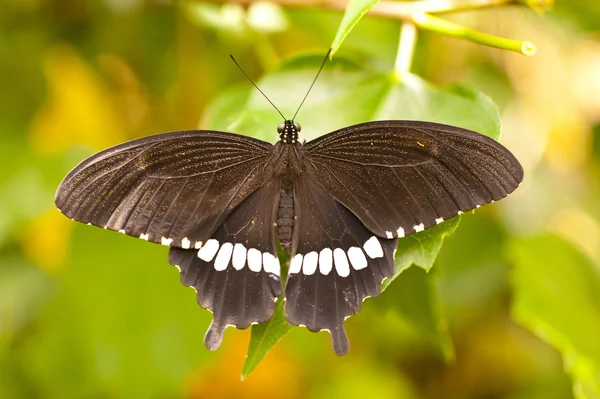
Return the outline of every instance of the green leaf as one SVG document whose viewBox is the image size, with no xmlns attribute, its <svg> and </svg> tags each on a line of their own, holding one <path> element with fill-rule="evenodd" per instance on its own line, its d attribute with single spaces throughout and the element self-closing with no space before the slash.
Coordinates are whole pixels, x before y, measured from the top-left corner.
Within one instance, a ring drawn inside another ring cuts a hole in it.
<svg viewBox="0 0 600 399">
<path fill-rule="evenodd" d="M 427 340 L 432 343 L 438 352 L 445 361 L 450 361 L 454 359 L 454 348 L 448 332 L 448 327 L 446 319 L 443 315 L 437 291 L 433 280 L 426 270 L 415 267 L 410 267 L 402 272 L 401 276 L 377 301 L 380 307 L 384 307 L 388 311 L 398 312 L 407 322 Z"/>
<path fill-rule="evenodd" d="M 457 85 L 446 88 L 438 88 L 413 75 L 408 75 L 399 81 L 390 73 L 365 73 L 353 62 L 339 58 L 324 70 L 299 115 L 298 120 L 302 126 L 302 138 L 308 140 L 337 129 L 361 122 L 382 119 L 408 119 L 433 121 L 473 129 L 494 138 L 499 138 L 500 120 L 498 110 L 488 97 L 464 86 Z M 229 93 L 214 104 L 208 113 L 213 116 L 205 120 L 207 127 L 237 132 L 274 142 L 277 138 L 276 127 L 281 121 L 281 117 L 263 97 L 252 88 L 248 88 L 246 93 L 251 92 L 246 106 L 240 104 L 244 91 Z M 291 60 L 279 70 L 264 76 L 258 84 L 285 116 L 292 116 L 308 87 L 322 59 L 322 53 Z M 400 240 L 396 256 L 397 274 L 414 263 L 425 270 L 430 270 L 441 247 L 444 237 L 452 233 L 458 225 L 459 218 L 455 218 L 439 225 Z M 406 311 L 412 314 L 418 313 L 420 305 L 427 307 L 427 322 L 415 317 L 411 320 L 419 331 L 426 331 L 446 358 L 452 355 L 442 316 L 437 310 L 437 297 L 431 288 L 425 304 L 414 302 L 416 308 Z M 280 328 L 253 326 L 248 356 L 241 376 L 247 377 L 269 350 L 290 328 L 281 324 Z M 239 108 L 238 118 L 215 117 Z M 278 305 L 274 318 L 283 321 L 283 307 Z M 396 277 L 386 281 L 384 288 Z"/>
<path fill-rule="evenodd" d="M 284 302 L 281 298 L 277 302 L 274 316 L 267 322 L 252 327 L 251 337 L 247 357 L 244 363 L 242 371 L 242 379 L 246 379 L 264 358 L 268 352 L 293 326 L 285 318 L 283 310 Z"/>
<path fill-rule="evenodd" d="M 456 229 L 460 221 L 460 217 L 456 217 L 418 233 L 410 235 L 399 240 L 399 246 L 395 256 L 396 270 L 396 275 L 383 283 L 382 290 L 385 290 L 392 281 L 405 269 L 414 264 L 428 272 L 430 271 L 442 245 L 444 238 L 453 233 Z"/>
<path fill-rule="evenodd" d="M 62 397 L 88 397 L 93 392 L 103 392 L 110 397 L 139 397 L 166 396 L 179 388 L 187 373 L 209 359 L 210 355 L 197 344 L 190 348 L 189 342 L 198 342 L 211 316 L 196 305 L 194 291 L 178 284 L 179 276 L 175 268 L 165 264 L 166 248 L 91 227 L 79 225 L 75 237 L 70 265 L 55 278 L 60 289 L 53 298 L 48 299 L 29 340 L 18 355 L 28 365 L 27 374 L 33 384 L 43 392 L 61 392 Z M 168 279 L 172 284 L 164 284 Z M 91 249 L 89 243 L 95 243 Z"/>
<path fill-rule="evenodd" d="M 457 84 L 441 89 L 429 83 L 416 75 L 404 75 L 402 80 L 391 86 L 386 98 L 381 102 L 378 112 L 373 116 L 373 120 L 394 119 L 423 120 L 458 126 L 479 132 L 499 141 L 501 122 L 500 113 L 490 98 L 484 94 L 461 84 Z"/>
<path fill-rule="evenodd" d="M 600 288 L 600 268 L 592 263 L 570 244 L 555 236 L 547 235 L 528 239 L 516 240 L 511 244 L 510 251 L 514 261 L 512 280 L 514 288 L 514 298 L 511 309 L 514 318 L 543 340 L 554 346 L 561 352 L 566 370 L 573 377 L 573 389 L 575 397 L 581 399 L 600 398 Z"/>
<path fill-rule="evenodd" d="M 344 14 L 342 21 L 339 26 L 335 37 L 331 47 L 332 49 L 332 55 L 336 53 L 344 40 L 350 32 L 366 12 L 380 0 L 350 0 Z"/>
</svg>

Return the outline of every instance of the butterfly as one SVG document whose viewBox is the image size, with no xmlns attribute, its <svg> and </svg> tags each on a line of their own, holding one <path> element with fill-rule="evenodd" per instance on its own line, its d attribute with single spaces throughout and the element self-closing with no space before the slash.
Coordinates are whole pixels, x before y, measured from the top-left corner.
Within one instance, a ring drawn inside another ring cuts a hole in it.
<svg viewBox="0 0 600 399">
<path fill-rule="evenodd" d="M 523 168 L 506 148 L 487 136 L 458 127 L 419 121 L 375 121 L 346 127 L 305 143 L 299 142 L 300 125 L 291 118 L 278 126 L 279 141 L 274 144 L 233 133 L 203 130 L 171 132 L 137 139 L 99 152 L 77 165 L 60 184 L 55 197 L 56 207 L 69 218 L 170 247 L 168 261 L 179 269 L 182 284 L 195 288 L 199 305 L 213 312 L 213 319 L 204 339 L 209 350 L 218 348 L 228 325 L 242 329 L 271 319 L 276 302 L 284 290 L 286 320 L 294 325 L 307 327 L 311 331 L 328 330 L 336 354 L 346 354 L 350 348 L 343 321 L 360 310 L 363 300 L 379 295 L 383 280 L 395 274 L 394 256 L 401 237 L 420 232 L 467 211 L 503 198 L 517 188 L 523 178 Z M 283 282 L 277 243 L 291 256 L 286 278 Z"/>
</svg>

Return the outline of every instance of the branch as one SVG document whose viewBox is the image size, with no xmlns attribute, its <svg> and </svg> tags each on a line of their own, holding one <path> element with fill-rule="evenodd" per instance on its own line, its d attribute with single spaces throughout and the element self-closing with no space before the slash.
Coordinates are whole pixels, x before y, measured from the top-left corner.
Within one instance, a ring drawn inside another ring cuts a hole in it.
<svg viewBox="0 0 600 399">
<path fill-rule="evenodd" d="M 471 10 L 477 10 L 509 6 L 525 6 L 540 11 L 551 6 L 554 0 L 418 0 L 416 1 L 381 1 L 372 7 L 368 13 L 374 16 L 402 21 L 413 24 L 420 28 L 475 42 L 481 44 L 502 49 L 518 52 L 524 55 L 533 55 L 536 49 L 534 44 L 528 41 L 516 41 L 479 32 L 431 15 L 432 14 L 443 14 Z M 279 5 L 290 8 L 320 8 L 344 11 L 348 5 L 347 0 L 332 0 L 328 1 L 316 0 L 271 0 Z M 217 3 L 235 3 L 243 5 L 250 5 L 257 0 L 208 0 Z"/>
</svg>

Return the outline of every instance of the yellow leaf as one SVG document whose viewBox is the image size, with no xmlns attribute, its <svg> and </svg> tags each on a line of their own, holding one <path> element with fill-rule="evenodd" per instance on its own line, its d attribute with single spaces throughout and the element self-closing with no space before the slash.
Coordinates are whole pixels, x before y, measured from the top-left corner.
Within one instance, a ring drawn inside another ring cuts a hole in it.
<svg viewBox="0 0 600 399">
<path fill-rule="evenodd" d="M 44 63 L 43 70 L 47 83 L 47 98 L 45 103 L 34 119 L 32 127 L 33 145 L 40 151 L 54 154 L 62 152 L 74 143 L 83 143 L 95 149 L 101 149 L 125 140 L 124 129 L 119 117 L 115 104 L 109 91 L 93 71 L 75 52 L 71 47 L 64 45 L 50 51 L 47 55 Z"/>
<path fill-rule="evenodd" d="M 72 221 L 60 214 L 61 213 L 54 209 L 35 220 L 21 235 L 20 240 L 26 256 L 36 265 L 45 270 L 52 272 L 59 270 L 64 263 L 66 256 L 69 243 L 70 232 L 74 224 Z"/>
</svg>

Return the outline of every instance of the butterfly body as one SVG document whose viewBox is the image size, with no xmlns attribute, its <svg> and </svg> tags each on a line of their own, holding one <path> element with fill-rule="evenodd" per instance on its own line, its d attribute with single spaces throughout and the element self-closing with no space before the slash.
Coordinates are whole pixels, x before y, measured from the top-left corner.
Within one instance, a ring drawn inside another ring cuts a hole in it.
<svg viewBox="0 0 600 399">
<path fill-rule="evenodd" d="M 242 328 L 268 320 L 273 314 L 276 301 L 285 287 L 285 316 L 292 324 L 305 326 L 312 331 L 329 330 L 336 354 L 348 352 L 348 342 L 343 325 L 346 318 L 358 312 L 364 299 L 380 294 L 382 280 L 395 274 L 394 256 L 399 238 L 424 230 L 461 213 L 504 197 L 518 186 L 523 176 L 522 168 L 511 153 L 495 141 L 478 133 L 451 126 L 415 121 L 376 121 L 344 128 L 303 144 L 298 141 L 299 124 L 286 120 L 278 129 L 280 140 L 274 144 L 230 133 L 202 130 L 167 133 L 134 140 L 95 154 L 81 163 L 63 180 L 56 194 L 56 206 L 70 218 L 169 246 L 169 262 L 180 269 L 182 284 L 195 288 L 199 304 L 213 312 L 214 317 L 204 342 L 211 349 L 218 347 L 227 326 Z M 286 282 L 282 280 L 277 248 L 277 241 L 291 256 Z"/>
</svg>

